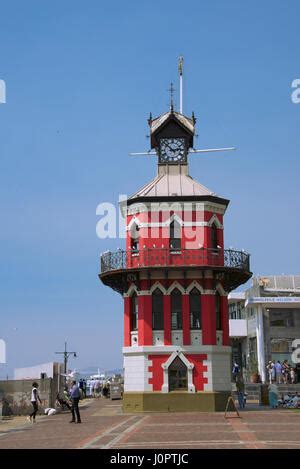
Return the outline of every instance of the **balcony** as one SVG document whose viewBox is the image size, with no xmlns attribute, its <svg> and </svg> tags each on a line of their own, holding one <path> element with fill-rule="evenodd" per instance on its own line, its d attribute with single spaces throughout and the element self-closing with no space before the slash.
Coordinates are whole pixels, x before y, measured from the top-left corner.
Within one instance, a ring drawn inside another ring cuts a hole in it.
<svg viewBox="0 0 300 469">
<path fill-rule="evenodd" d="M 232 338 L 238 338 L 247 337 L 247 320 L 245 319 L 229 319 L 229 336 Z"/>
<path fill-rule="evenodd" d="M 157 269 L 161 268 L 180 269 L 184 268 L 195 269 L 210 269 L 218 271 L 219 276 L 228 286 L 228 291 L 247 281 L 251 276 L 249 260 L 250 255 L 243 251 L 239 251 L 228 249 L 183 249 L 177 250 L 166 248 L 151 248 L 138 251 L 131 250 L 127 251 L 123 250 L 118 250 L 114 252 L 106 252 L 101 255 L 99 276 L 103 283 L 120 292 L 123 288 L 120 283 L 124 283 L 125 275 L 145 269 Z"/>
</svg>

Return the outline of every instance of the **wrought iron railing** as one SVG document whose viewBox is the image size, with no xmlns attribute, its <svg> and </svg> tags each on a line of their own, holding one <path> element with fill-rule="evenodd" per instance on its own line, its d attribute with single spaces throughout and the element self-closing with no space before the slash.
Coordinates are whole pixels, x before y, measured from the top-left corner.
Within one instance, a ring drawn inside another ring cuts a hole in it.
<svg viewBox="0 0 300 469">
<path fill-rule="evenodd" d="M 125 251 L 120 249 L 113 252 L 108 251 L 101 255 L 101 274 L 112 271 L 128 269 L 134 269 L 150 267 L 194 266 L 219 267 L 233 268 L 249 272 L 250 268 L 249 259 L 250 255 L 243 251 L 238 251 L 230 249 L 183 249 L 177 250 L 166 248 L 151 248 L 138 251 L 131 250 Z"/>
</svg>

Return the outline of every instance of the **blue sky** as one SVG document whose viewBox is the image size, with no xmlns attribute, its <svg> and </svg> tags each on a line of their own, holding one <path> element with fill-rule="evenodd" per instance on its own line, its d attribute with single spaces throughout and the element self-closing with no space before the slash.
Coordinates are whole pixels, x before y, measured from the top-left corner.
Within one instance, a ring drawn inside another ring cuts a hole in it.
<svg viewBox="0 0 300 469">
<path fill-rule="evenodd" d="M 54 360 L 54 351 L 62 349 L 65 339 L 79 357 L 69 363 L 77 368 L 93 365 L 108 369 L 122 366 L 122 298 L 98 281 L 99 252 L 123 245 L 121 240 L 99 240 L 96 236 L 96 206 L 103 201 L 116 202 L 119 193 L 130 194 L 154 176 L 156 171 L 154 159 L 128 157 L 128 152 L 148 150 L 147 120 L 150 110 L 155 116 L 168 109 L 169 98 L 167 90 L 172 80 L 178 91 L 177 58 L 182 53 L 185 59 L 184 110 L 189 115 L 193 110 L 197 118 L 197 147 L 238 146 L 237 152 L 191 157 L 190 172 L 197 180 L 231 201 L 225 220 L 225 244 L 250 251 L 253 272 L 260 274 L 299 273 L 299 140 L 300 106 L 291 102 L 291 82 L 300 76 L 298 44 L 299 40 L 299 2 L 291 0 L 286 4 L 280 1 L 249 2 L 231 1 L 118 1 L 110 2 L 65 0 L 44 2 L 29 0 L 22 2 L 13 1 L 1 3 L 0 22 L 0 78 L 6 81 L 8 102 L 0 107 L 0 199 L 1 219 L 0 242 L 0 336 L 7 341 L 7 365 L 0 365 L 0 376 L 11 375 L 14 368 Z"/>
</svg>

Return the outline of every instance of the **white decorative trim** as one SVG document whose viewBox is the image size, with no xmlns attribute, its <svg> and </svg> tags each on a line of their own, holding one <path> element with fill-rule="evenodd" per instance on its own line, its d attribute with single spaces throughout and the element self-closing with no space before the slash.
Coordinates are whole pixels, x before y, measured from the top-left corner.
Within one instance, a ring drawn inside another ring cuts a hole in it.
<svg viewBox="0 0 300 469">
<path fill-rule="evenodd" d="M 228 294 L 224 289 L 221 283 L 218 283 L 216 287 L 216 291 L 221 295 L 219 296 L 228 296 Z"/>
<path fill-rule="evenodd" d="M 196 211 L 202 212 L 204 211 L 218 213 L 223 215 L 225 212 L 227 207 L 224 205 L 212 202 L 211 201 L 203 202 L 179 201 L 183 208 L 185 205 L 190 207 L 192 203 Z M 166 207 L 167 202 L 158 203 L 156 202 L 139 202 L 126 207 L 128 215 L 135 215 L 135 214 L 148 212 L 152 210 L 154 212 L 165 211 L 167 210 L 159 210 L 160 205 Z"/>
<path fill-rule="evenodd" d="M 182 346 L 183 344 L 183 331 L 181 330 L 172 330 L 171 335 L 171 341 L 173 345 Z"/>
<path fill-rule="evenodd" d="M 139 229 L 141 227 L 141 223 L 140 223 L 139 219 L 134 216 L 131 220 L 127 227 L 126 226 L 126 231 L 130 231 L 133 225 L 136 224 L 136 225 Z"/>
<path fill-rule="evenodd" d="M 130 231 L 134 223 L 139 229 L 144 228 L 168 228 L 173 220 L 175 220 L 179 223 L 181 227 L 211 227 L 214 221 L 219 229 L 223 229 L 223 226 L 215 215 L 211 218 L 209 222 L 203 221 L 182 221 L 177 215 L 171 215 L 173 216 L 165 222 L 140 222 L 138 218 L 132 218 L 130 222 L 126 227 L 126 231 Z"/>
<path fill-rule="evenodd" d="M 204 290 L 203 294 L 206 295 L 215 295 L 215 290 L 211 289 L 206 289 L 208 290 Z"/>
<path fill-rule="evenodd" d="M 185 365 L 187 367 L 188 379 L 188 392 L 191 393 L 195 393 L 195 387 L 193 383 L 193 372 L 194 364 L 190 363 L 185 356 L 180 350 L 175 350 L 165 363 L 162 364 L 164 381 L 162 387 L 161 391 L 168 394 L 169 390 L 168 369 L 169 367 L 177 356 L 178 356 Z"/>
<path fill-rule="evenodd" d="M 219 228 L 223 228 L 223 226 L 220 222 L 217 216 L 215 215 L 217 214 L 213 214 L 213 216 L 212 216 L 207 224 L 207 226 L 211 227 L 214 224 L 214 222 L 218 229 Z"/>
<path fill-rule="evenodd" d="M 159 289 L 163 294 L 167 294 L 167 291 L 165 287 L 158 281 L 156 281 L 151 287 L 149 291 L 149 295 L 150 294 L 152 295 L 154 290 L 157 288 L 159 288 Z"/>
<path fill-rule="evenodd" d="M 189 294 L 193 288 L 195 288 L 202 294 L 204 294 L 204 290 L 202 286 L 195 280 L 187 287 L 186 292 L 186 294 Z"/>
<path fill-rule="evenodd" d="M 134 347 L 138 346 L 138 331 L 131 331 L 131 346 L 135 346 Z"/>
<path fill-rule="evenodd" d="M 164 331 L 162 330 L 154 330 L 152 333 L 152 342 L 153 346 L 163 346 L 164 344 Z"/>
<path fill-rule="evenodd" d="M 170 354 L 176 351 L 181 351 L 187 354 L 205 354 L 209 353 L 220 354 L 231 354 L 231 347 L 222 345 L 200 345 L 195 346 L 191 345 L 179 346 L 172 345 L 166 346 L 167 345 L 157 346 L 152 346 L 147 346 L 129 347 L 123 347 L 122 351 L 124 355 L 139 354 Z"/>
<path fill-rule="evenodd" d="M 181 293 L 181 294 L 185 294 L 185 290 L 179 282 L 176 281 L 172 283 L 168 289 L 166 293 L 168 295 L 170 295 L 173 290 L 177 288 Z"/>
<path fill-rule="evenodd" d="M 135 284 L 131 284 L 129 288 L 126 293 L 123 294 L 123 296 L 124 298 L 129 297 L 131 297 L 133 294 L 134 291 L 137 295 L 138 297 L 139 293 L 138 290 Z"/>
</svg>

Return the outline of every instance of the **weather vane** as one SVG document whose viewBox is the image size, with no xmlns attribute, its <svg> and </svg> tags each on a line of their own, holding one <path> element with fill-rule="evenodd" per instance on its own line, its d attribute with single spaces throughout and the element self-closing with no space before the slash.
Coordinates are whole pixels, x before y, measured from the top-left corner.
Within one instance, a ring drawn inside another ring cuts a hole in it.
<svg viewBox="0 0 300 469">
<path fill-rule="evenodd" d="M 183 114 L 183 67 L 184 59 L 181 55 L 178 60 L 178 69 L 180 85 L 180 114 Z M 215 148 L 201 149 L 189 148 L 187 153 L 201 153 L 216 152 L 221 151 L 236 150 L 236 147 L 225 147 L 221 148 Z M 174 91 L 175 91 L 172 81 L 168 90 L 170 94 L 170 111 L 173 112 L 174 108 Z M 138 156 L 142 155 L 153 156 L 157 156 L 157 152 L 153 151 L 151 149 L 147 152 L 142 152 L 128 153 L 132 156 Z M 152 118 L 152 114 L 150 113 L 149 125 L 151 125 Z M 194 122 L 195 124 L 195 119 Z"/>
</svg>

